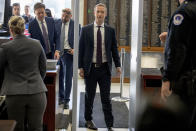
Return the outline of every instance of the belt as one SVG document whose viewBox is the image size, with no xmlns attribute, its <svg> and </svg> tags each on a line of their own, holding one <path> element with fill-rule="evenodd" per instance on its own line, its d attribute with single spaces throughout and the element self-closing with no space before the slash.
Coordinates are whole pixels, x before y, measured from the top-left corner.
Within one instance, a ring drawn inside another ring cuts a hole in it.
<svg viewBox="0 0 196 131">
<path fill-rule="evenodd" d="M 96 68 L 99 68 L 104 66 L 108 63 L 106 62 L 104 63 L 99 64 L 95 63 L 92 63 L 92 66 Z"/>
</svg>

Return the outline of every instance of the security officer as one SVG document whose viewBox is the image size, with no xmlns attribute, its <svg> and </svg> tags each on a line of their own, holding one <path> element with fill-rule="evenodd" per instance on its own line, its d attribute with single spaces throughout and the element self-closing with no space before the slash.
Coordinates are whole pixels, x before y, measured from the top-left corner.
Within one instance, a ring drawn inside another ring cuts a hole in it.
<svg viewBox="0 0 196 131">
<path fill-rule="evenodd" d="M 188 127 L 190 131 L 196 131 L 196 119 L 195 115 L 196 111 L 196 87 L 194 88 L 196 85 L 194 81 L 194 73 L 196 69 L 196 60 L 195 62 L 196 54 L 196 0 L 179 0 L 180 4 L 179 8 L 175 12 L 170 20 L 166 42 L 165 50 L 165 54 L 164 66 L 162 72 L 162 81 L 161 96 L 164 101 L 170 100 L 166 98 L 172 94 L 178 96 L 180 100 L 184 103 L 188 110 L 189 115 L 188 115 L 190 119 Z"/>
</svg>

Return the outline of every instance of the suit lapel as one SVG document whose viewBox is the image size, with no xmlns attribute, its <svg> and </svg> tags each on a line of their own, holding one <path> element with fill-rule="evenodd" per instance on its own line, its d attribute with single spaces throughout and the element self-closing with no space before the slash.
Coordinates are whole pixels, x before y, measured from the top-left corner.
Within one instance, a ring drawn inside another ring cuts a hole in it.
<svg viewBox="0 0 196 131">
<path fill-rule="evenodd" d="M 74 28 L 73 21 L 71 19 L 69 25 L 68 38 L 71 38 L 71 31 L 73 31 L 73 26 Z"/>
<path fill-rule="evenodd" d="M 108 48 L 108 43 L 107 45 L 108 41 L 109 36 L 108 38 L 109 30 L 107 26 L 108 25 L 104 25 L 105 30 L 104 34 L 105 34 L 104 38 L 105 36 L 104 44 L 105 42 L 105 50 L 109 49 Z"/>
<path fill-rule="evenodd" d="M 47 17 L 45 17 L 46 26 L 48 27 L 46 27 L 48 31 L 48 39 L 50 35 L 49 35 L 51 31 L 50 28 L 49 23 Z"/>
<path fill-rule="evenodd" d="M 38 29 L 37 32 L 41 37 L 41 40 L 44 41 L 42 33 L 38 22 L 35 17 L 34 21 L 35 19 L 35 29 Z"/>
<path fill-rule="evenodd" d="M 92 26 L 88 29 L 90 30 L 89 34 L 90 32 L 89 36 L 90 34 L 90 39 L 91 43 L 90 41 L 92 47 L 94 47 L 94 24 L 89 25 Z"/>
</svg>

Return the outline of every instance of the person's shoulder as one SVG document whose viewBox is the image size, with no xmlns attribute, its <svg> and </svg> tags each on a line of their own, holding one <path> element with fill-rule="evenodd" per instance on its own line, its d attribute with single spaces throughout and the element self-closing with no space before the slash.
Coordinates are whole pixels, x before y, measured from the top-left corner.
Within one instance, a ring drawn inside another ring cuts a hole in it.
<svg viewBox="0 0 196 131">
<path fill-rule="evenodd" d="M 33 18 L 29 23 L 29 25 L 31 25 L 35 23 L 37 21 L 36 18 Z"/>
<path fill-rule="evenodd" d="M 174 13 L 174 16 L 176 14 L 180 14 L 178 13 L 182 14 L 186 14 L 190 13 L 190 10 L 193 10 L 191 11 L 195 10 L 196 12 L 196 1 L 186 1 L 180 5 L 176 10 Z"/>
<path fill-rule="evenodd" d="M 116 30 L 111 26 L 107 24 L 104 24 L 105 28 L 113 32 Z"/>
<path fill-rule="evenodd" d="M 45 17 L 45 20 L 48 21 L 53 21 L 55 20 L 51 17 Z"/>
<path fill-rule="evenodd" d="M 15 42 L 12 40 L 9 41 L 4 43 L 0 45 L 0 48 L 7 48 Z"/>
<path fill-rule="evenodd" d="M 38 44 L 40 44 L 39 40 L 32 38 L 30 38 L 26 39 L 30 42 Z"/>
<path fill-rule="evenodd" d="M 61 19 L 54 19 L 55 23 L 61 23 Z"/>
<path fill-rule="evenodd" d="M 27 38 L 28 42 L 37 47 L 41 47 L 41 44 L 39 40 L 32 38 L 28 38 L 28 40 Z"/>
<path fill-rule="evenodd" d="M 61 27 L 62 21 L 61 19 L 55 19 L 54 21 L 55 25 L 57 28 L 60 27 Z"/>
<path fill-rule="evenodd" d="M 87 24 L 89 25 L 84 25 L 82 28 L 82 30 L 87 30 L 91 28 L 93 28 L 93 24 Z"/>
<path fill-rule="evenodd" d="M 196 0 L 192 0 L 194 1 L 189 1 L 188 3 L 188 0 L 185 4 L 184 9 L 187 14 L 191 17 L 195 17 L 194 18 L 196 17 Z"/>
</svg>

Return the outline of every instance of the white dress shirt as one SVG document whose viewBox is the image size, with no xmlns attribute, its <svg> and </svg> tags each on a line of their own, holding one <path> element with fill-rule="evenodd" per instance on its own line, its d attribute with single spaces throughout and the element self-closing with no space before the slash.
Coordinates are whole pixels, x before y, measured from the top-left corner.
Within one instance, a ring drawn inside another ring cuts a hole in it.
<svg viewBox="0 0 196 131">
<path fill-rule="evenodd" d="M 42 26 L 42 22 L 41 21 L 37 19 L 37 16 L 36 19 L 39 25 L 40 29 L 43 35 Z M 48 34 L 48 30 L 47 25 L 45 20 L 44 18 L 43 23 L 46 29 L 47 34 Z"/>
<path fill-rule="evenodd" d="M 41 21 L 37 19 L 37 16 L 36 19 L 39 25 L 40 29 L 43 35 L 42 25 L 42 22 Z M 43 23 L 45 27 L 47 35 L 48 35 L 48 31 L 47 24 L 45 20 L 46 19 L 43 19 Z M 49 38 L 48 37 L 49 50 L 50 51 L 51 51 Z"/>
<path fill-rule="evenodd" d="M 105 30 L 104 23 L 103 23 L 100 28 L 101 34 L 102 38 L 101 36 L 102 40 L 102 60 L 103 64 L 105 62 L 107 62 L 106 54 L 105 45 Z M 96 22 L 94 22 L 94 46 L 93 59 L 93 63 L 96 63 L 97 47 L 97 36 L 98 24 L 97 26 Z"/>
<path fill-rule="evenodd" d="M 64 45 L 64 49 L 71 49 L 70 45 L 69 44 L 68 37 L 69 27 L 70 19 L 69 21 L 65 23 L 65 37 Z M 64 23 L 62 23 L 62 27 L 63 29 L 63 25 Z"/>
</svg>

